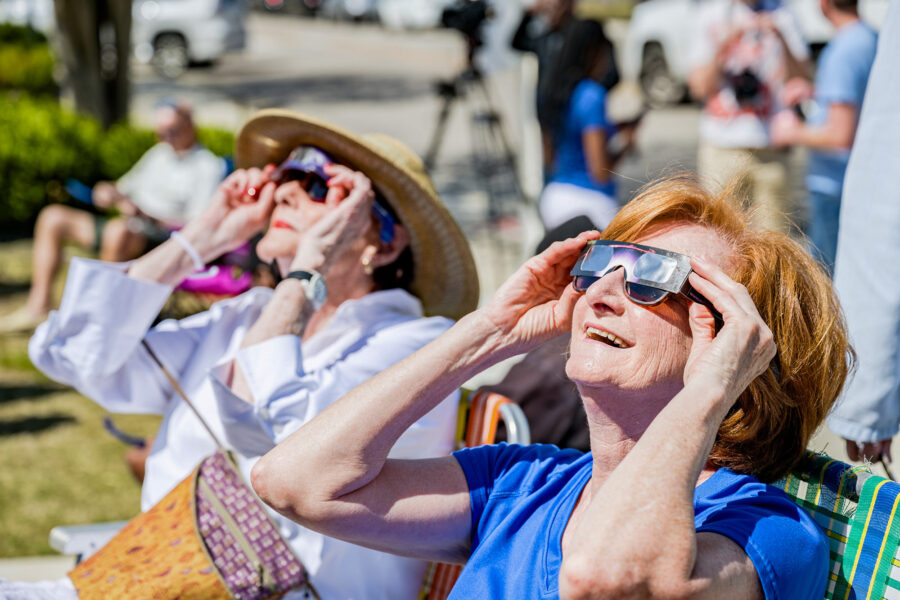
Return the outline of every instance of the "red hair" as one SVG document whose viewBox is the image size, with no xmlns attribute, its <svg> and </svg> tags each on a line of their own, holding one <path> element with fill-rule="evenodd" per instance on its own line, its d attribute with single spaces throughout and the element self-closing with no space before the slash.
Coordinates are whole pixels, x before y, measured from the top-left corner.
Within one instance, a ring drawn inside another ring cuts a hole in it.
<svg viewBox="0 0 900 600">
<path fill-rule="evenodd" d="M 809 440 L 836 400 L 855 358 L 849 343 L 844 319 L 830 279 L 822 267 L 795 241 L 782 233 L 752 230 L 748 213 L 737 207 L 734 185 L 717 196 L 707 191 L 691 176 L 675 176 L 650 184 L 619 212 L 602 234 L 604 238 L 635 242 L 653 228 L 678 222 L 696 224 L 718 233 L 733 249 L 735 259 L 730 276 L 747 288 L 761 316 L 773 333 L 778 353 L 768 369 L 748 386 L 720 426 L 710 457 L 711 464 L 756 476 L 763 481 L 773 481 L 784 475 L 803 455 Z"/>
</svg>

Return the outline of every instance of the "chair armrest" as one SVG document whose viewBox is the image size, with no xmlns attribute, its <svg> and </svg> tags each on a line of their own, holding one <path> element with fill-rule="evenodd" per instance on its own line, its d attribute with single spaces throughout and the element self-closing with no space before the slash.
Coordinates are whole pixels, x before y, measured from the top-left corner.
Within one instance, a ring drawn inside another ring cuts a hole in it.
<svg viewBox="0 0 900 600">
<path fill-rule="evenodd" d="M 528 445 L 531 443 L 530 436 L 530 430 L 528 422 L 524 412 L 518 404 L 512 403 L 504 403 L 499 405 L 499 413 L 506 426 L 507 434 L 507 441 L 512 444 Z"/>
</svg>

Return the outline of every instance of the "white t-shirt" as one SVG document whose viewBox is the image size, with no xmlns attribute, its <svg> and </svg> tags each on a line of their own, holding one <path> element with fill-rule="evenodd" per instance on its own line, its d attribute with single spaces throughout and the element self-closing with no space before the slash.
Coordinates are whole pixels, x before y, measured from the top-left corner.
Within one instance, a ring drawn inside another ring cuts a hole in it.
<svg viewBox="0 0 900 600">
<path fill-rule="evenodd" d="M 779 5 L 775 10 L 758 12 L 740 0 L 710 0 L 701 7 L 691 50 L 690 63 L 692 69 L 709 64 L 714 58 L 719 44 L 735 29 L 743 30 L 743 34 L 726 55 L 721 87 L 706 103 L 700 126 L 701 140 L 719 147 L 736 148 L 765 148 L 770 146 L 769 123 L 772 116 L 781 109 L 780 98 L 787 73 L 783 46 L 775 33 L 761 29 L 758 23 L 761 15 L 769 17 L 783 37 L 794 58 L 798 60 L 809 59 L 809 50 L 794 16 L 788 9 Z"/>
<path fill-rule="evenodd" d="M 195 144 L 191 149 L 179 154 L 167 143 L 160 142 L 148 150 L 134 166 L 116 182 L 116 188 L 125 195 L 143 212 L 149 216 L 170 225 L 182 225 L 201 212 L 226 174 L 224 161 L 200 144 Z"/>
</svg>

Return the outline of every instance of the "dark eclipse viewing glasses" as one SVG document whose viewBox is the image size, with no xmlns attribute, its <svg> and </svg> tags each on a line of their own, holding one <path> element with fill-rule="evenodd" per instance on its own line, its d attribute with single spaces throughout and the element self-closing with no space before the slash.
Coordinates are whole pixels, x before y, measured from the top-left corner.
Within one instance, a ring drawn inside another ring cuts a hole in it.
<svg viewBox="0 0 900 600">
<path fill-rule="evenodd" d="M 679 294 L 710 309 L 715 320 L 717 331 L 724 323 L 721 314 L 715 309 L 712 303 L 692 288 L 687 279 L 692 270 L 689 256 L 665 250 L 633 243 L 607 240 L 590 240 L 586 245 L 571 271 L 574 289 L 583 293 L 600 278 L 620 267 L 624 269 L 624 291 L 629 300 L 643 306 L 655 306 L 665 301 L 670 294 Z"/>
<path fill-rule="evenodd" d="M 270 179 L 279 185 L 293 181 L 297 181 L 306 192 L 310 199 L 316 202 L 325 202 L 328 191 L 327 181 L 332 177 L 325 171 L 325 167 L 333 163 L 331 157 L 320 149 L 310 146 L 299 146 L 293 150 L 287 158 L 270 174 Z M 382 242 L 389 243 L 394 239 L 396 221 L 384 206 L 377 199 L 373 201 L 372 210 L 373 214 L 378 220 L 380 226 L 379 235 Z"/>
</svg>

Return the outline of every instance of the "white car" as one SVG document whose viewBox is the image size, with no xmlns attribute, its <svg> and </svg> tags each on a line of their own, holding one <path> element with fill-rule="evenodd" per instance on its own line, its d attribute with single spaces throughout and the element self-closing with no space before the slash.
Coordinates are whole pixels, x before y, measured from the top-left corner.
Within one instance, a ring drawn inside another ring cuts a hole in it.
<svg viewBox="0 0 900 600">
<path fill-rule="evenodd" d="M 245 0 L 134 0 L 132 7 L 132 45 L 136 59 L 144 63 L 151 62 L 160 74 L 170 78 L 179 76 L 191 62 L 209 62 L 230 51 L 243 49 L 247 43 L 244 22 L 246 11 Z M 30 26 L 50 35 L 55 28 L 53 0 L 0 0 L 0 21 Z"/>
<path fill-rule="evenodd" d="M 684 99 L 687 91 L 688 60 L 695 19 L 701 3 L 709 0 L 648 0 L 637 5 L 634 9 L 620 60 L 620 71 L 623 79 L 639 82 L 648 103 L 658 106 L 676 103 Z M 814 49 L 822 47 L 831 37 L 834 29 L 821 13 L 818 0 L 786 0 L 786 4 L 795 14 L 806 39 Z M 877 28 L 884 21 L 889 0 L 860 0 L 859 5 L 862 18 Z"/>
<path fill-rule="evenodd" d="M 150 62 L 159 73 L 168 78 L 178 77 L 192 62 L 202 63 L 211 61 L 230 51 L 241 50 L 246 46 L 246 30 L 244 24 L 247 9 L 244 0 L 135 0 L 133 4 L 132 40 L 136 60 L 146 63 Z"/>
</svg>

